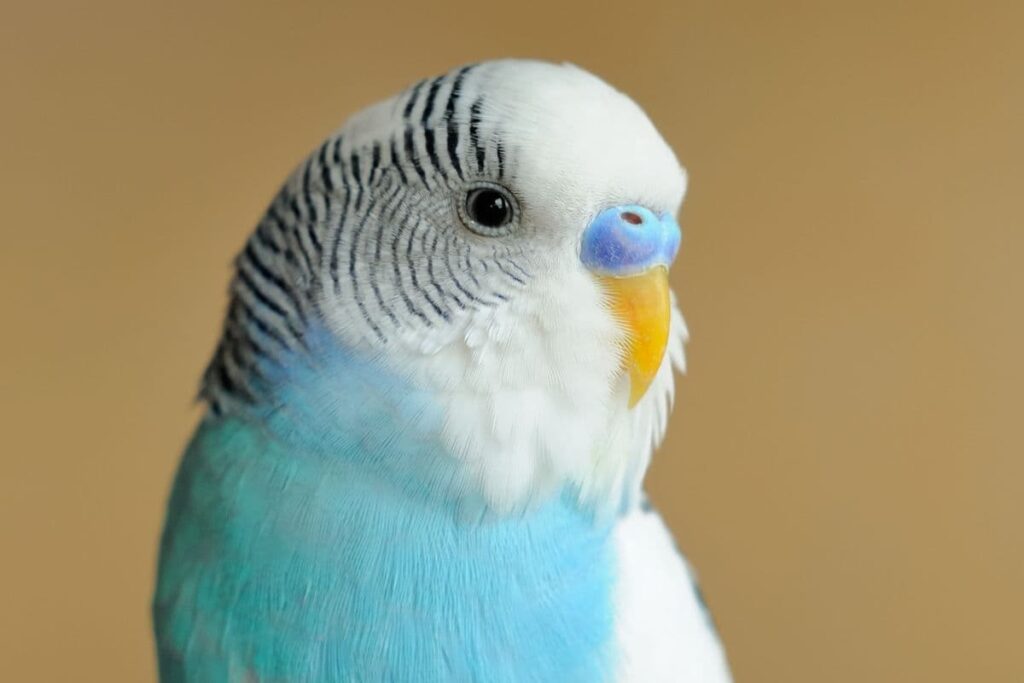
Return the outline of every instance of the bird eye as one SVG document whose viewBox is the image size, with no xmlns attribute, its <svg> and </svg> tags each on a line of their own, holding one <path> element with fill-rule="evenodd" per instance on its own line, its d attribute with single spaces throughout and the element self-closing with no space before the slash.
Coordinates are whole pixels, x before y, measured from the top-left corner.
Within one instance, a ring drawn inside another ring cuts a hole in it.
<svg viewBox="0 0 1024 683">
<path fill-rule="evenodd" d="M 464 209 L 467 227 L 479 234 L 486 236 L 498 236 L 507 234 L 510 230 L 515 218 L 515 201 L 510 193 L 504 187 L 488 184 L 470 189 L 466 195 Z"/>
</svg>

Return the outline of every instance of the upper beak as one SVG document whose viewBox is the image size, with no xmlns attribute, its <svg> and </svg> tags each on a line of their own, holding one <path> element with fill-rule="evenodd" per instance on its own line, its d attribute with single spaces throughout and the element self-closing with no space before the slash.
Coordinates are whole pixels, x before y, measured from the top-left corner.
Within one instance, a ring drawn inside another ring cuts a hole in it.
<svg viewBox="0 0 1024 683">
<path fill-rule="evenodd" d="M 602 211 L 583 233 L 581 259 L 585 266 L 594 273 L 607 295 L 609 308 L 620 324 L 625 334 L 622 362 L 630 382 L 629 408 L 634 407 L 645 394 L 660 368 L 668 341 L 671 313 L 671 303 L 668 279 L 668 268 L 677 253 L 681 235 L 678 225 L 671 215 L 657 216 L 648 209 L 638 206 L 620 206 Z"/>
<path fill-rule="evenodd" d="M 670 321 L 670 299 L 667 268 L 658 265 L 637 275 L 619 278 L 607 276 L 598 276 L 608 295 L 610 308 L 626 332 L 623 364 L 630 377 L 630 395 L 628 404 L 631 409 L 646 392 L 658 371 L 667 345 Z"/>
</svg>

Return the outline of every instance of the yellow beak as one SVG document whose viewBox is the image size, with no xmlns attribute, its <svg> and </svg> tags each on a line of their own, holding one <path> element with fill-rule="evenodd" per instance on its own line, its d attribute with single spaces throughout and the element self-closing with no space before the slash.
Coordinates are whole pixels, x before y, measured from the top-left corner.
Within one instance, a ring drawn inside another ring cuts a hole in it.
<svg viewBox="0 0 1024 683">
<path fill-rule="evenodd" d="M 667 267 L 658 265 L 635 275 L 623 277 L 602 275 L 598 277 L 609 298 L 609 306 L 626 333 L 622 359 L 624 371 L 628 373 L 630 380 L 629 408 L 634 407 L 647 391 L 661 364 L 667 344 L 670 324 L 670 299 Z"/>
</svg>

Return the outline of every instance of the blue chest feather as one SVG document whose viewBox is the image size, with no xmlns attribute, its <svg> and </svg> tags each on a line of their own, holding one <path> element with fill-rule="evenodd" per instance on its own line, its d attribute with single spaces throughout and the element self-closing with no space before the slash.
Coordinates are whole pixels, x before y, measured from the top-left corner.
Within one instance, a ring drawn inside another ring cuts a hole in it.
<svg viewBox="0 0 1024 683">
<path fill-rule="evenodd" d="M 608 528 L 565 495 L 532 512 L 507 518 L 467 521 L 450 493 L 458 481 L 436 436 L 439 416 L 432 413 L 429 399 L 351 359 L 340 358 L 327 369 L 300 369 L 283 407 L 255 419 L 210 419 L 200 427 L 186 454 L 173 491 L 163 544 L 155 610 L 163 681 L 489 681 L 603 681 L 613 667 L 611 590 L 614 574 Z M 330 384 L 343 378 L 347 391 L 337 393 Z"/>
</svg>

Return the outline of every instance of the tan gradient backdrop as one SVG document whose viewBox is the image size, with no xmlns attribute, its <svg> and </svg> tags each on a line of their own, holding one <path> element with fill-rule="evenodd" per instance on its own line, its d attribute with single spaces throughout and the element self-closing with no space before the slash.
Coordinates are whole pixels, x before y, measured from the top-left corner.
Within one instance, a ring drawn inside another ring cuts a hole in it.
<svg viewBox="0 0 1024 683">
<path fill-rule="evenodd" d="M 692 329 L 690 363 L 668 440 L 648 477 L 655 500 L 700 571 L 740 682 L 1024 681 L 1021 635 L 1024 610 L 1024 464 L 1022 460 L 1024 185 L 1024 14 L 1020 4 L 851 2 L 826 9 L 810 3 L 664 3 L 598 8 L 588 3 L 423 3 L 402 9 L 378 2 L 214 6 L 209 3 L 48 3 L 0 9 L 0 228 L 2 477 L 0 481 L 0 678 L 6 681 L 153 681 L 148 611 L 156 542 L 169 478 L 199 412 L 190 401 L 219 326 L 230 258 L 291 166 L 349 113 L 418 79 L 465 61 L 511 55 L 573 60 L 629 92 L 647 109 L 691 171 L 691 193 L 682 215 L 685 248 L 673 278 Z"/>
</svg>

